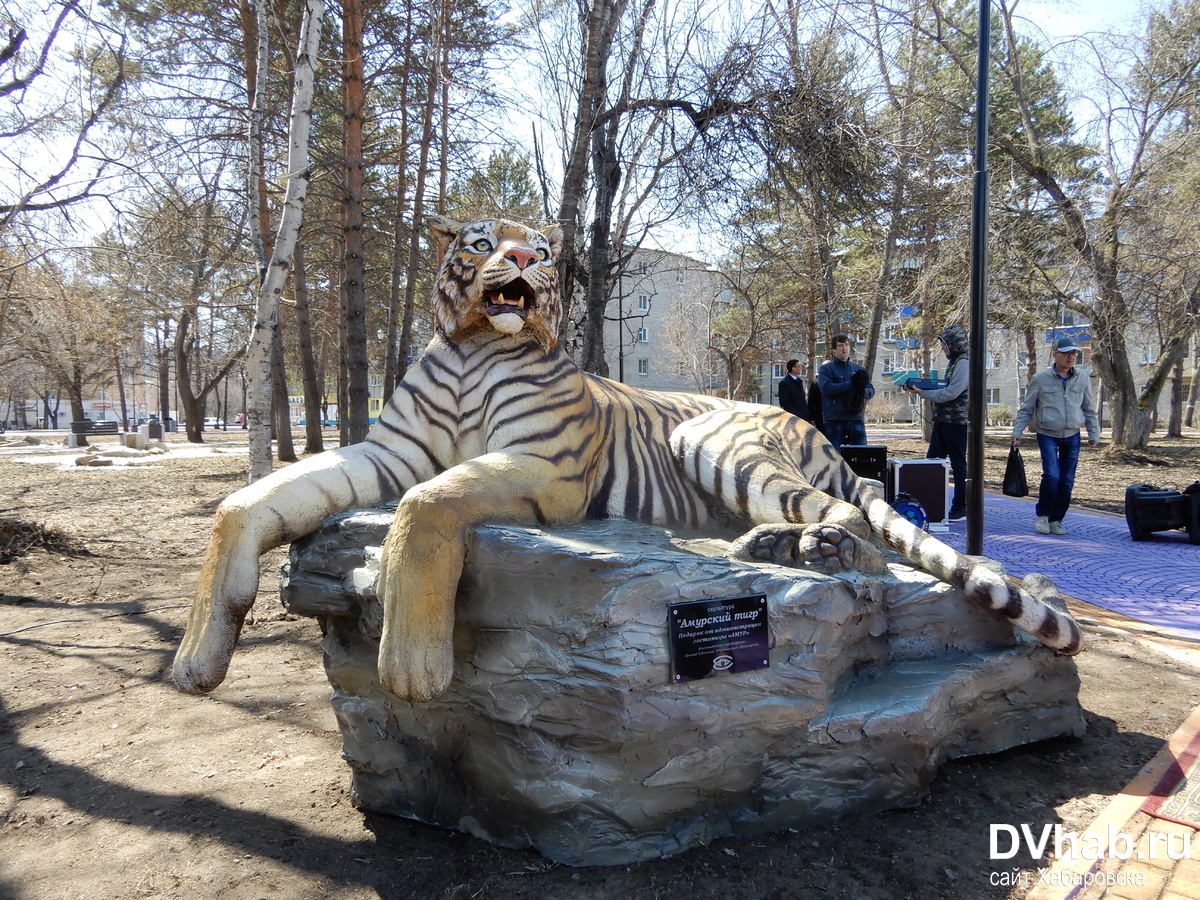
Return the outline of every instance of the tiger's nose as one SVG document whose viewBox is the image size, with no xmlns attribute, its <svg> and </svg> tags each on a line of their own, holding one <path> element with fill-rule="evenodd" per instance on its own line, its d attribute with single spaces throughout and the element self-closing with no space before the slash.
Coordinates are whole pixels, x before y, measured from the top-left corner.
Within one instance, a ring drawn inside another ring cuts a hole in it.
<svg viewBox="0 0 1200 900">
<path fill-rule="evenodd" d="M 511 247 L 505 253 L 505 258 L 522 270 L 538 260 L 538 256 L 537 252 L 531 249 L 523 247 Z"/>
</svg>

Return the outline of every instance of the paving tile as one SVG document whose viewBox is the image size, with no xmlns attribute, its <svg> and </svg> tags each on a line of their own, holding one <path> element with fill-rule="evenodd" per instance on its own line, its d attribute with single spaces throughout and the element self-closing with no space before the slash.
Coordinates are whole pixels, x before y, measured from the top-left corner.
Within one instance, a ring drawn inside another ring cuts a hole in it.
<svg viewBox="0 0 1200 900">
<path fill-rule="evenodd" d="M 1109 888 L 1105 896 L 1125 898 L 1123 900 L 1158 900 L 1167 884 L 1169 873 L 1142 863 L 1130 861 L 1120 868 L 1118 881 L 1124 881 Z"/>
<path fill-rule="evenodd" d="M 1146 542 L 1132 542 L 1124 517 L 1073 509 L 1066 520 L 1069 532 L 1067 536 L 1039 535 L 1032 529 L 1033 503 L 990 493 L 985 499 L 984 554 L 1002 563 L 1009 574 L 1019 578 L 1035 570 L 1053 579 L 1062 593 L 1200 641 L 1200 548 L 1189 543 L 1183 533 L 1166 533 Z M 952 546 L 965 551 L 965 527 L 939 536 Z"/>
</svg>

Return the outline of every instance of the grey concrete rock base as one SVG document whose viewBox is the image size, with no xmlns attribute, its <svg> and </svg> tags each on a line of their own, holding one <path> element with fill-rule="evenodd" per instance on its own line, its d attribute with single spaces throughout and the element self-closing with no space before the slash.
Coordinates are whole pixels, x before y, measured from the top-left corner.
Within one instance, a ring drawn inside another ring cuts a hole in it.
<svg viewBox="0 0 1200 900">
<path fill-rule="evenodd" d="M 813 571 L 728 562 L 720 540 L 690 539 L 655 528 L 620 522 L 591 523 L 550 533 L 515 527 L 483 527 L 473 531 L 457 605 L 455 677 L 450 692 L 429 705 L 403 703 L 380 689 L 375 666 L 382 614 L 375 594 L 379 549 L 392 515 L 378 509 L 331 516 L 318 533 L 293 546 L 282 595 L 290 611 L 323 619 L 326 665 L 358 807 L 462 830 L 506 847 L 533 847 L 554 861 L 571 865 L 622 864 L 670 855 L 721 837 L 816 825 L 847 813 L 917 804 L 943 761 L 1062 735 L 1081 735 L 1084 728 L 1075 663 L 1014 632 L 1007 622 L 968 603 L 960 593 L 894 558 L 890 577 L 828 576 Z M 767 595 L 771 644 L 769 669 L 671 684 L 666 604 L 688 599 L 740 597 L 760 593 Z"/>
</svg>

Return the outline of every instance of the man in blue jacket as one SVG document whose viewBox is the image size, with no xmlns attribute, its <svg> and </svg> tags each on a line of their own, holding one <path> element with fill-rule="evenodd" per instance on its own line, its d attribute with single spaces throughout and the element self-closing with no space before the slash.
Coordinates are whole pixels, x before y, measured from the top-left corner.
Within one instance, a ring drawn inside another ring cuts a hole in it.
<svg viewBox="0 0 1200 900">
<path fill-rule="evenodd" d="M 1079 349 L 1072 338 L 1061 338 L 1056 341 L 1053 351 L 1054 366 L 1038 371 L 1030 381 L 1025 399 L 1016 416 L 1011 438 L 1012 447 L 1019 446 L 1020 436 L 1028 424 L 1033 421 L 1041 457 L 1043 471 L 1035 513 L 1035 529 L 1042 534 L 1065 535 L 1064 518 L 1070 504 L 1081 442 L 1080 428 L 1087 426 L 1089 447 L 1095 447 L 1099 438 L 1099 420 L 1094 405 L 1088 376 L 1074 368 Z"/>
<path fill-rule="evenodd" d="M 948 518 L 952 523 L 966 519 L 965 488 L 967 473 L 968 386 L 969 382 L 968 337 L 965 327 L 958 324 L 950 324 L 938 336 L 948 363 L 944 373 L 948 384 L 944 388 L 922 389 L 906 386 L 906 390 L 917 393 L 934 404 L 931 436 L 927 458 L 945 458 L 949 460 L 954 481 L 954 493 Z"/>
<path fill-rule="evenodd" d="M 842 444 L 863 445 L 867 443 L 864 415 L 865 403 L 874 396 L 874 388 L 865 369 L 860 365 L 849 360 L 851 341 L 845 333 L 832 337 L 832 358 L 820 367 L 818 376 L 823 408 L 823 431 L 826 437 L 840 453 Z"/>
</svg>

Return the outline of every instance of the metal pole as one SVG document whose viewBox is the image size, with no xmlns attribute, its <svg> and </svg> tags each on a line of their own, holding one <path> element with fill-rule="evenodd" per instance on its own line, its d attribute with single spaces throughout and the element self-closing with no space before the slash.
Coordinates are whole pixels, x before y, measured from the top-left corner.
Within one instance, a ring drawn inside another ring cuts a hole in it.
<svg viewBox="0 0 1200 900">
<path fill-rule="evenodd" d="M 990 51 L 990 0 L 980 0 L 979 9 L 976 123 L 971 238 L 969 368 L 968 413 L 967 554 L 982 555 L 984 516 L 984 429 L 986 418 L 986 329 L 987 319 L 986 296 L 987 274 L 988 198 L 987 142 L 989 106 L 988 100 Z"/>
</svg>

